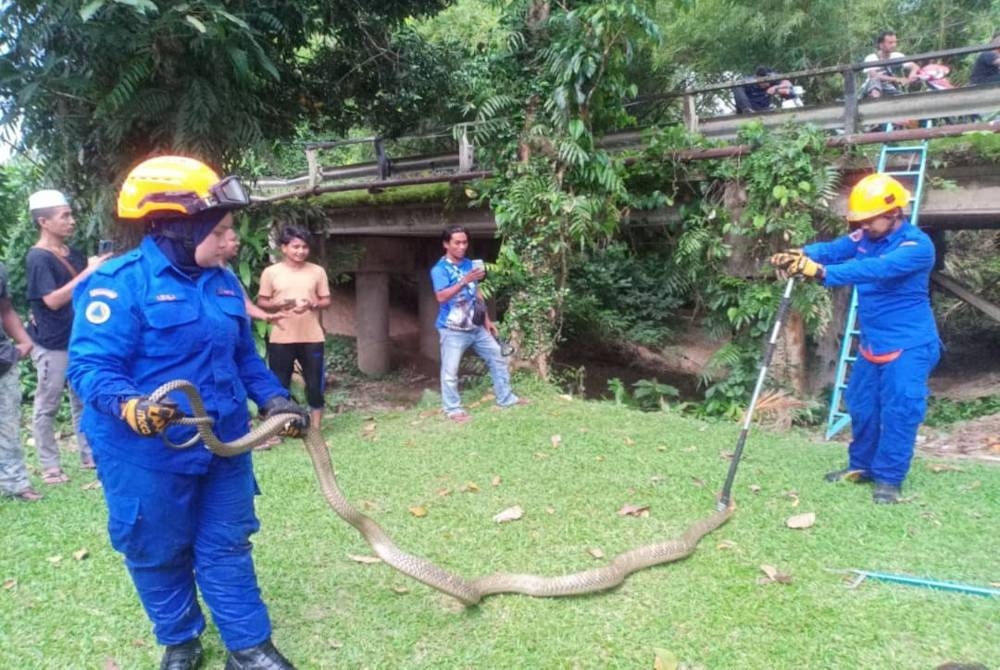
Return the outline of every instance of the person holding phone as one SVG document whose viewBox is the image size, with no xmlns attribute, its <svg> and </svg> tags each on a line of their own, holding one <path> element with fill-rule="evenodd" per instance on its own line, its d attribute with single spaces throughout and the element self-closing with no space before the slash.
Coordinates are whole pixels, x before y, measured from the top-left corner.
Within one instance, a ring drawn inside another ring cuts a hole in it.
<svg viewBox="0 0 1000 670">
<path fill-rule="evenodd" d="M 29 212 L 39 231 L 39 239 L 27 254 L 27 295 L 30 307 L 29 334 L 34 344 L 31 355 L 36 368 L 38 381 L 34 399 L 32 430 L 44 484 L 58 485 L 70 481 L 61 466 L 59 446 L 55 434 L 54 424 L 66 385 L 67 351 L 74 314 L 71 299 L 74 288 L 100 267 L 112 254 L 103 252 L 89 258 L 67 243 L 77 228 L 70 204 L 64 194 L 57 190 L 45 189 L 33 193 L 29 198 Z M 78 447 L 81 469 L 94 469 L 94 461 L 89 443 L 79 429 L 82 406 L 71 388 L 69 394 L 72 419 Z"/>
<path fill-rule="evenodd" d="M 466 259 L 469 243 L 468 230 L 461 226 L 451 226 L 443 231 L 441 238 L 444 254 L 430 271 L 435 296 L 440 306 L 436 324 L 440 337 L 441 367 L 441 391 L 444 414 L 455 423 L 467 423 L 472 417 L 463 409 L 458 388 L 458 371 L 462 356 L 471 346 L 489 367 L 497 405 L 502 408 L 528 403 L 512 391 L 507 363 L 497 339 L 498 329 L 488 314 L 479 284 L 487 276 L 483 260 Z"/>
</svg>

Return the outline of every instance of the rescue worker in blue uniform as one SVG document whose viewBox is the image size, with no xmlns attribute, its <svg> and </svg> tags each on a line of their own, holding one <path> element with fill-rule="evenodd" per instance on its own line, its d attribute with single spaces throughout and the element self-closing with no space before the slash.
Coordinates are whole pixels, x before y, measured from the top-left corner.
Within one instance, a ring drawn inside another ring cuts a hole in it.
<svg viewBox="0 0 1000 670">
<path fill-rule="evenodd" d="M 832 241 L 816 243 L 774 255 L 770 262 L 786 273 L 820 280 L 827 287 L 855 285 L 858 293 L 859 357 L 853 365 L 844 398 L 851 418 L 852 430 L 848 467 L 826 474 L 827 481 L 874 481 L 874 503 L 895 503 L 901 499 L 901 487 L 910 466 L 918 427 L 925 417 L 928 393 L 927 379 L 940 358 L 940 341 L 929 299 L 929 278 L 935 262 L 935 250 L 929 237 L 909 222 L 902 209 L 909 203 L 910 192 L 893 177 L 878 173 L 864 177 L 849 194 L 847 219 L 857 230 Z"/>
<path fill-rule="evenodd" d="M 166 645 L 161 670 L 190 670 L 202 662 L 200 636 L 206 625 L 195 591 L 199 591 L 229 652 L 226 670 L 293 668 L 271 643 L 271 623 L 256 580 L 249 537 L 260 528 L 253 506 L 257 488 L 249 452 L 230 458 L 216 456 L 200 443 L 185 449 L 171 448 L 164 439 L 179 445 L 193 435 L 193 428 L 169 424 L 181 413 L 191 412 L 186 399 L 153 401 L 147 395 L 165 382 L 185 378 L 198 388 L 219 437 L 228 442 L 249 432 L 248 396 L 267 414 L 292 412 L 300 417 L 286 425 L 286 434 L 296 436 L 308 426 L 308 411 L 295 404 L 255 351 L 242 290 L 234 275 L 218 267 L 226 230 L 232 226 L 232 211 L 249 204 L 243 188 L 233 176 L 222 180 L 199 160 L 165 155 L 142 162 L 127 177 L 118 198 L 118 217 L 147 225 L 147 233 L 138 248 L 107 262 L 74 290 L 75 317 L 69 349 L 68 378 L 85 405 L 81 428 L 91 442 L 109 513 L 108 529 L 112 545 L 121 553 L 160 644 Z"/>
</svg>

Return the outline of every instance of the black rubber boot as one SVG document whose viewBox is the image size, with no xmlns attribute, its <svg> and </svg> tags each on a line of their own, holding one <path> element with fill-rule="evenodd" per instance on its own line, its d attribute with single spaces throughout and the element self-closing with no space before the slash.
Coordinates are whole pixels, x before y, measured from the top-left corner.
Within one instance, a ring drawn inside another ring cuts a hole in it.
<svg viewBox="0 0 1000 670">
<path fill-rule="evenodd" d="M 871 481 L 870 477 L 864 475 L 864 470 L 853 469 L 848 467 L 843 469 L 827 473 L 824 477 L 825 481 L 830 482 L 849 481 L 857 483 L 866 483 Z"/>
<path fill-rule="evenodd" d="M 230 652 L 224 670 L 295 670 L 294 666 L 276 649 L 269 638 L 258 645 L 244 649 Z"/>
<path fill-rule="evenodd" d="M 199 637 L 177 645 L 168 645 L 165 649 L 160 666 L 160 670 L 194 670 L 200 667 L 203 656 L 202 646 Z"/>
<path fill-rule="evenodd" d="M 873 500 L 875 504 L 894 504 L 901 501 L 901 486 L 885 483 L 877 483 L 873 492 Z"/>
</svg>

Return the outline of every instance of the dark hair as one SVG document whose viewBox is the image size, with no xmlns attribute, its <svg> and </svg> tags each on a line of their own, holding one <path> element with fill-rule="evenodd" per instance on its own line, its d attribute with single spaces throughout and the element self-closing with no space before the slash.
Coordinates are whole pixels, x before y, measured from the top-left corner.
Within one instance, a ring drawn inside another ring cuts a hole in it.
<svg viewBox="0 0 1000 670">
<path fill-rule="evenodd" d="M 991 41 L 994 41 L 1000 39 L 1000 30 L 998 30 L 994 32 L 992 36 Z"/>
<path fill-rule="evenodd" d="M 40 218 L 47 218 L 52 219 L 55 215 L 62 205 L 57 205 L 57 206 L 41 208 L 32 210 L 29 213 L 35 225 L 40 228 Z"/>
<path fill-rule="evenodd" d="M 453 225 L 444 229 L 441 235 L 441 239 L 442 243 L 450 242 L 453 235 L 457 233 L 464 233 L 468 240 L 469 236 L 468 230 L 464 226 L 458 225 Z"/>
<path fill-rule="evenodd" d="M 301 239 L 307 246 L 311 246 L 311 233 L 305 228 L 293 225 L 288 225 L 283 228 L 277 242 L 283 246 L 289 244 L 295 239 Z"/>
<path fill-rule="evenodd" d="M 776 73 L 774 69 L 767 66 L 760 65 L 756 67 L 755 74 L 756 77 L 765 77 Z"/>
<path fill-rule="evenodd" d="M 887 36 L 896 36 L 896 32 L 893 30 L 885 30 L 879 33 L 875 41 L 875 46 L 880 46 Z"/>
</svg>

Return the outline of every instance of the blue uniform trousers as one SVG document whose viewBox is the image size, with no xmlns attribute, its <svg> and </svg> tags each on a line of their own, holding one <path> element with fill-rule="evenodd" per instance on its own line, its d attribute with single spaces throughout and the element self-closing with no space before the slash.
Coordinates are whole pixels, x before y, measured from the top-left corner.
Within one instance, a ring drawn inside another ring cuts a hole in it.
<svg viewBox="0 0 1000 670">
<path fill-rule="evenodd" d="M 882 364 L 873 363 L 859 356 L 852 369 L 845 397 L 852 424 L 852 439 L 849 449 L 849 468 L 862 471 L 877 482 L 900 485 L 906 477 L 913 453 L 917 430 L 926 413 L 928 391 L 927 379 L 940 358 L 940 345 L 937 340 L 927 344 L 904 350 L 894 361 Z"/>
<path fill-rule="evenodd" d="M 109 511 L 109 533 L 113 547 L 125 555 L 125 562 L 160 645 L 180 644 L 202 633 L 206 622 L 196 599 L 196 583 L 228 650 L 237 650 L 257 645 L 271 636 L 270 620 L 257 584 L 251 556 L 250 535 L 260 528 L 253 504 L 257 488 L 249 459 L 213 458 L 205 474 L 179 474 L 143 468 L 102 453 L 96 461 Z"/>
</svg>

